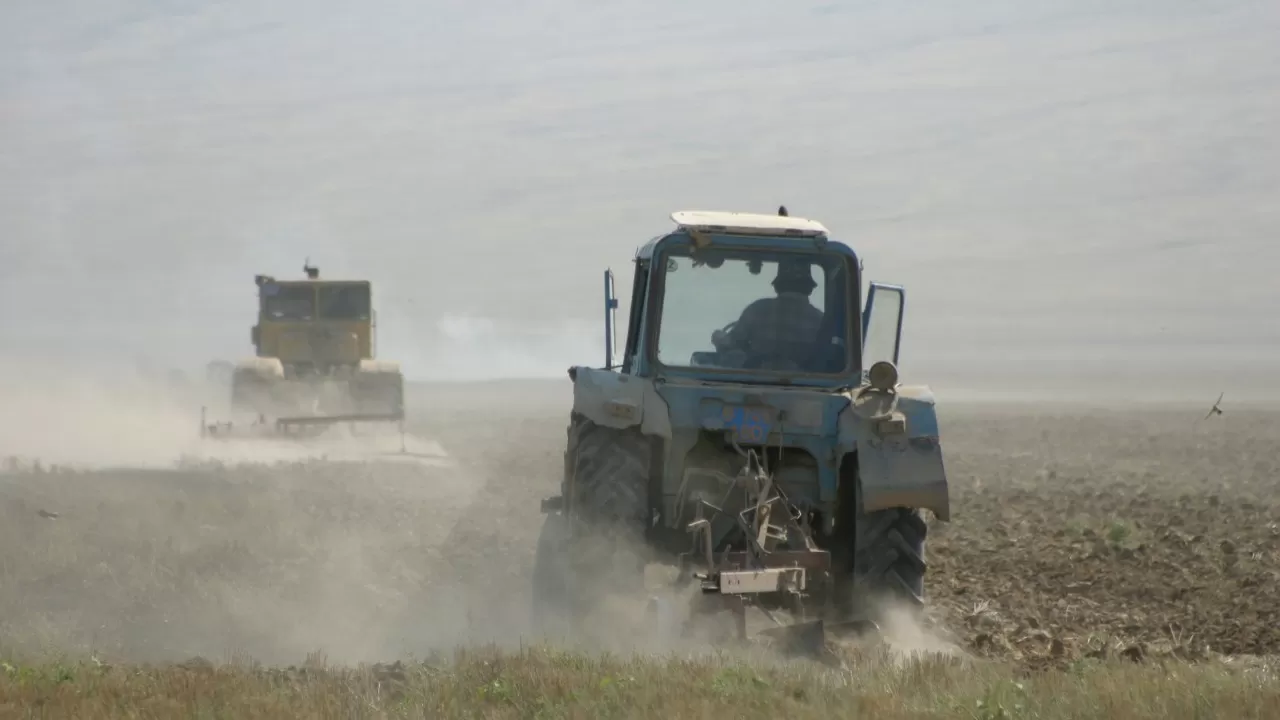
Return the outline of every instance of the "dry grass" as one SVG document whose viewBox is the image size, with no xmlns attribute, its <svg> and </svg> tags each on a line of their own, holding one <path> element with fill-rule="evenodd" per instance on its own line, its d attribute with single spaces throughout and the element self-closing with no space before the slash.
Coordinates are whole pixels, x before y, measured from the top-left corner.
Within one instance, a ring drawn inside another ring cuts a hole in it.
<svg viewBox="0 0 1280 720">
<path fill-rule="evenodd" d="M 179 718 L 351 717 L 514 718 L 832 718 L 837 717 L 922 718 L 1158 719 L 1270 717 L 1280 705 L 1280 683 L 1271 674 L 1212 666 L 1079 663 L 1068 671 L 1018 677 L 1008 666 L 925 658 L 898 665 L 881 658 L 853 658 L 849 670 L 820 669 L 808 664 L 749 663 L 717 658 L 632 658 L 575 655 L 534 648 L 511 653 L 482 649 L 459 652 L 452 660 L 328 670 L 320 663 L 284 671 L 238 666 L 111 667 L 89 663 L 73 665 L 4 666 L 0 678 L 0 716 Z"/>
</svg>

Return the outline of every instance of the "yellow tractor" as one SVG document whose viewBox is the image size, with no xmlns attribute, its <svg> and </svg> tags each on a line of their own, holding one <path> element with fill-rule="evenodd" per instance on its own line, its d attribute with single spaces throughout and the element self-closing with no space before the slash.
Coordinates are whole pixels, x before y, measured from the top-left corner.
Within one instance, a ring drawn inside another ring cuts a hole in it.
<svg viewBox="0 0 1280 720">
<path fill-rule="evenodd" d="M 274 424 L 276 430 L 287 432 L 323 429 L 328 424 L 373 421 L 402 422 L 404 418 L 404 382 L 399 363 L 375 359 L 376 316 L 371 301 L 370 281 L 320 279 L 319 269 L 304 263 L 305 280 L 280 280 L 263 274 L 255 277 L 259 298 L 258 323 L 251 328 L 251 340 L 257 356 L 236 362 L 231 373 L 231 412 L 238 417 L 252 416 L 256 424 Z M 207 434 L 230 426 L 210 426 L 202 423 Z"/>
</svg>

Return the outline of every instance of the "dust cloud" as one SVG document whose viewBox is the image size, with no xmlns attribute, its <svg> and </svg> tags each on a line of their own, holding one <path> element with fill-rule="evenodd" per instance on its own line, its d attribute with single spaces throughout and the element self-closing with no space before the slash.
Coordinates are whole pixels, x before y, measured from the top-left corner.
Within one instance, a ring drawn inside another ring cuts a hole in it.
<svg viewBox="0 0 1280 720">
<path fill-rule="evenodd" d="M 75 465 L 123 465 L 154 466 L 172 463 L 199 434 L 199 405 L 186 407 L 164 378 L 147 377 L 128 368 L 90 368 L 54 360 L 36 361 L 0 359 L 0 443 L 0 457 L 28 458 L 49 463 Z"/>
<path fill-rule="evenodd" d="M 145 661 L 179 660 L 194 655 L 224 660 L 240 656 L 266 662 L 298 662 L 316 650 L 336 661 L 372 660 L 403 653 L 403 630 L 415 615 L 430 567 L 442 560 L 440 548 L 463 510 L 474 501 L 483 483 L 432 439 L 409 433 L 409 453 L 401 453 L 396 436 L 341 435 L 301 441 L 199 441 L 198 432 L 200 388 L 129 373 L 8 363 L 1 428 L 0 520 L 6 578 L 0 599 L 0 655 L 92 654 L 105 659 Z M 444 595 L 430 602 L 439 615 Z"/>
<path fill-rule="evenodd" d="M 390 461 L 448 463 L 447 455 L 437 442 L 409 434 L 403 435 L 393 425 L 335 426 L 318 437 L 305 440 L 274 440 L 245 426 L 241 419 L 228 415 L 229 386 L 206 376 L 174 370 L 164 374 L 128 366 L 88 366 L 55 360 L 0 360 L 0 457 L 20 465 L 33 463 L 86 469 L 103 467 L 164 468 L 179 462 L 205 461 L 235 463 L 301 461 L 309 458 L 355 461 L 376 455 Z M 202 422 L 241 421 L 230 439 L 202 439 L 200 430 Z"/>
<path fill-rule="evenodd" d="M 883 609 L 880 624 L 880 637 L 896 659 L 908 659 L 924 655 L 965 658 L 968 654 L 947 627 L 922 614 L 919 609 L 905 606 L 891 606 Z"/>
</svg>

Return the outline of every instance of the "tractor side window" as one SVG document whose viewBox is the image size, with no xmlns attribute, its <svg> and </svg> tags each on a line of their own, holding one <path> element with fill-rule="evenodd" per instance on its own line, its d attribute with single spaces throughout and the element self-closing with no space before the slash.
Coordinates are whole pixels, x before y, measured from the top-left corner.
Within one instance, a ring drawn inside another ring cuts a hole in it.
<svg viewBox="0 0 1280 720">
<path fill-rule="evenodd" d="M 664 266 L 664 291 L 656 354 L 660 363 L 669 366 L 693 366 L 822 373 L 840 372 L 847 367 L 849 356 L 842 317 L 825 312 L 828 306 L 841 306 L 831 300 L 828 278 L 843 260 L 837 257 L 756 251 L 722 251 L 712 258 L 669 255 Z"/>
<path fill-rule="evenodd" d="M 324 319 L 339 320 L 368 320 L 370 316 L 370 295 L 368 286 L 360 285 L 350 285 L 348 286 L 322 286 L 319 291 L 320 317 Z"/>
<path fill-rule="evenodd" d="M 315 292 L 312 286 L 290 286 L 268 285 L 263 288 L 262 296 L 263 314 L 270 320 L 301 321 L 310 320 L 315 317 Z"/>
</svg>

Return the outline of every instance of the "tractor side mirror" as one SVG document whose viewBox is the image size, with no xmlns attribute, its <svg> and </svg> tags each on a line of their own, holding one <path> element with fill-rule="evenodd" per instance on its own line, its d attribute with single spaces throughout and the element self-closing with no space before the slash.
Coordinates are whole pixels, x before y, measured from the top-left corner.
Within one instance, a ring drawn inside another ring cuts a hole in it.
<svg viewBox="0 0 1280 720">
<path fill-rule="evenodd" d="M 872 282 L 869 287 L 867 303 L 863 313 L 863 369 L 869 369 L 875 362 L 886 361 L 898 366 L 903 323 L 905 296 L 905 289 L 900 286 L 877 283 Z"/>
<path fill-rule="evenodd" d="M 618 306 L 618 302 L 615 292 L 614 274 L 607 268 L 604 274 L 605 336 L 605 370 L 614 370 L 614 349 L 616 345 L 616 313 Z"/>
</svg>

